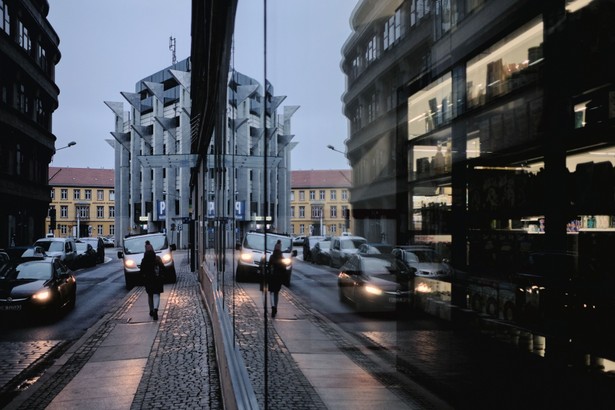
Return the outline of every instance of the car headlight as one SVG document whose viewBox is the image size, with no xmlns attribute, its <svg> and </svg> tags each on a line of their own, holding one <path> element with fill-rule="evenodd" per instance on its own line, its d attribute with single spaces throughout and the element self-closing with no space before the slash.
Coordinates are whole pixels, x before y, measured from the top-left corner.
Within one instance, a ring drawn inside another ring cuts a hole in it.
<svg viewBox="0 0 615 410">
<path fill-rule="evenodd" d="M 162 256 L 161 259 L 164 264 L 166 264 L 172 261 L 172 255 L 170 254 L 166 254 Z"/>
<path fill-rule="evenodd" d="M 375 295 L 382 295 L 383 293 L 384 292 L 380 289 L 376 287 L 370 285 L 366 285 L 364 288 L 367 293 Z"/>
<path fill-rule="evenodd" d="M 291 264 L 291 258 L 286 258 L 286 257 L 282 259 L 282 263 L 287 266 L 290 266 Z"/>
<path fill-rule="evenodd" d="M 44 302 L 48 301 L 51 297 L 51 292 L 48 290 L 47 289 L 39 291 L 32 296 L 33 299 L 40 302 Z"/>
<path fill-rule="evenodd" d="M 124 266 L 127 268 L 136 268 L 137 266 L 136 261 L 129 259 L 125 259 L 124 262 Z"/>
<path fill-rule="evenodd" d="M 247 263 L 251 263 L 253 260 L 251 253 L 242 253 L 240 256 L 241 260 Z"/>
</svg>

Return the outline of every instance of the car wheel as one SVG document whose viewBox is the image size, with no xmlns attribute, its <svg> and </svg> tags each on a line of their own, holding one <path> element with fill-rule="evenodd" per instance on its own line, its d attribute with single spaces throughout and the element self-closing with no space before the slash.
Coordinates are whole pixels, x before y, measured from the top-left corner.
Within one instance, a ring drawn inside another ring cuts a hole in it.
<svg viewBox="0 0 615 410">
<path fill-rule="evenodd" d="M 131 290 L 134 286 L 133 281 L 128 278 L 126 274 L 125 275 L 125 286 L 126 290 Z"/>
<path fill-rule="evenodd" d="M 343 288 L 342 286 L 338 285 L 338 293 L 340 302 L 345 303 L 345 304 L 348 303 L 348 300 L 346 296 L 344 295 Z"/>
<path fill-rule="evenodd" d="M 67 306 L 69 310 L 73 310 L 75 308 L 76 304 L 76 287 L 71 294 L 71 298 Z"/>
<path fill-rule="evenodd" d="M 170 269 L 170 273 L 168 275 L 168 283 L 176 283 L 177 281 L 177 276 L 175 267 L 174 266 Z"/>
<path fill-rule="evenodd" d="M 245 280 L 245 270 L 243 267 L 239 266 L 238 266 L 236 270 L 236 276 L 235 278 L 236 282 L 244 282 Z"/>
</svg>

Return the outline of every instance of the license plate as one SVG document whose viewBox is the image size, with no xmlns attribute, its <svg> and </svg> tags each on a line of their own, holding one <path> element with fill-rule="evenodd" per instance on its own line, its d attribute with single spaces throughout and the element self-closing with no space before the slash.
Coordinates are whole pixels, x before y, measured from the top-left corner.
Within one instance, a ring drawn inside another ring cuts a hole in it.
<svg viewBox="0 0 615 410">
<path fill-rule="evenodd" d="M 405 297 L 389 297 L 389 303 L 407 303 L 409 302 L 409 298 Z"/>
<path fill-rule="evenodd" d="M 19 311 L 23 308 L 22 307 L 21 305 L 0 305 L 0 311 Z"/>
</svg>

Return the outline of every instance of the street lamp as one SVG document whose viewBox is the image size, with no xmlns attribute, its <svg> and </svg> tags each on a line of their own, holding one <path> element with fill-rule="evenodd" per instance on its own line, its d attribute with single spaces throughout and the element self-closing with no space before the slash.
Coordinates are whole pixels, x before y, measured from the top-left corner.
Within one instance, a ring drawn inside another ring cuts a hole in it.
<svg viewBox="0 0 615 410">
<path fill-rule="evenodd" d="M 345 155 L 346 153 L 337 149 L 332 145 L 327 145 L 327 148 L 333 151 L 335 151 L 341 153 Z"/>
<path fill-rule="evenodd" d="M 74 141 L 72 141 L 68 143 L 69 144 L 63 147 L 59 148 L 58 148 L 55 150 L 56 152 L 63 149 L 71 147 L 77 144 L 76 143 L 75 141 Z"/>
</svg>

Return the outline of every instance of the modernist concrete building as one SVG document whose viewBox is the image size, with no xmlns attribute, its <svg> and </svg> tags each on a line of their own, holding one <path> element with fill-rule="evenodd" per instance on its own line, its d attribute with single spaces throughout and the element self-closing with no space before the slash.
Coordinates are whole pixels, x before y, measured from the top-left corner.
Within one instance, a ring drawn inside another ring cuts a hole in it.
<svg viewBox="0 0 615 410">
<path fill-rule="evenodd" d="M 103 169 L 56 167 L 49 167 L 49 184 L 51 192 L 50 215 L 46 222 L 46 232 L 57 237 L 86 237 L 109 236 L 115 235 L 115 172 L 111 169 Z M 56 226 L 51 226 L 54 221 Z"/>
<path fill-rule="evenodd" d="M 55 137 L 52 133 L 52 114 L 57 107 L 59 90 L 55 83 L 55 65 L 60 61 L 59 38 L 47 20 L 49 5 L 45 0 L 0 0 L 0 248 L 12 245 L 29 245 L 45 234 L 45 221 L 49 206 L 48 167 L 55 152 Z"/>
<path fill-rule="evenodd" d="M 352 232 L 352 221 L 349 217 L 350 207 L 350 199 L 349 195 L 352 182 L 350 170 L 298 170 L 291 172 L 291 228 L 290 233 L 294 235 L 325 235 L 334 236 L 346 231 Z"/>
<path fill-rule="evenodd" d="M 165 231 L 171 243 L 176 244 L 178 248 L 188 247 L 188 230 L 184 223 L 190 218 L 190 193 L 189 189 L 190 169 L 190 113 L 191 109 L 190 86 L 190 60 L 186 59 L 137 82 L 134 92 L 121 92 L 128 103 L 129 111 L 125 111 L 123 102 L 104 102 L 115 114 L 114 139 L 109 141 L 115 150 L 115 181 L 116 203 L 115 222 L 117 239 L 129 234 Z"/>
<path fill-rule="evenodd" d="M 276 96 L 272 85 L 267 83 L 265 88 L 254 79 L 233 70 L 230 75 L 228 94 L 228 127 L 224 144 L 225 149 L 216 155 L 216 141 L 211 142 L 208 157 L 210 180 L 207 190 L 217 198 L 214 216 L 234 219 L 239 237 L 247 230 L 268 230 L 284 233 L 290 232 L 290 198 L 291 188 L 290 165 L 290 152 L 296 144 L 292 142 L 291 125 L 291 118 L 299 106 L 281 106 L 286 96 Z M 215 164 L 221 160 L 224 165 L 221 176 L 228 175 L 219 189 L 215 189 L 216 171 Z"/>
</svg>

